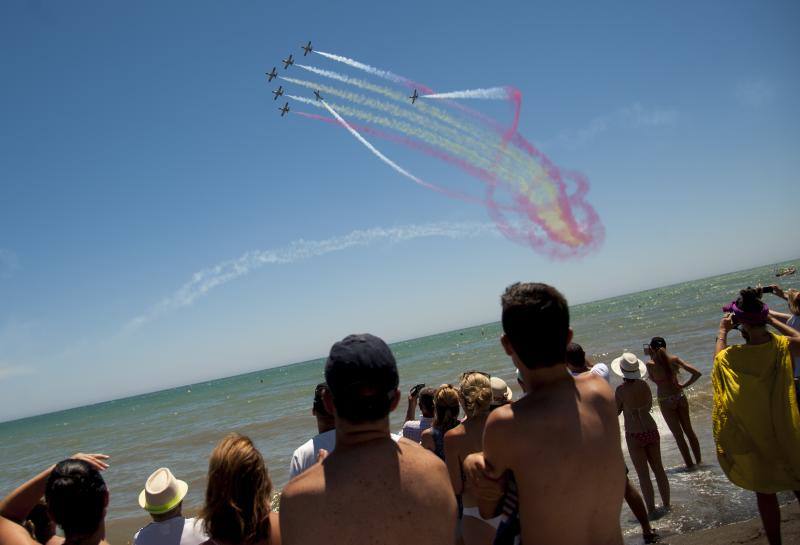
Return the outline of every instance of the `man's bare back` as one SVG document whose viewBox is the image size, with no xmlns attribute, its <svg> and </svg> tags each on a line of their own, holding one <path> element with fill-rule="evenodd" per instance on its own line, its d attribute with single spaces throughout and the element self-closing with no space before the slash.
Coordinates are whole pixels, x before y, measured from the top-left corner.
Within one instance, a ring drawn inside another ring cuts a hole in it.
<svg viewBox="0 0 800 545">
<path fill-rule="evenodd" d="M 545 371 L 553 374 L 555 380 L 531 389 L 527 396 L 511 405 L 499 408 L 490 415 L 484 435 L 484 455 L 493 472 L 511 471 L 517 483 L 523 543 L 596 544 L 618 545 L 622 543 L 619 519 L 625 487 L 625 472 L 620 443 L 620 435 L 613 393 L 604 379 L 588 373 L 573 379 L 563 366 Z M 558 369 L 563 369 L 563 377 L 557 374 Z"/>
<path fill-rule="evenodd" d="M 345 544 L 407 545 L 411 535 L 415 545 L 452 543 L 455 535 L 456 504 L 444 463 L 432 453 L 415 444 L 402 440 L 396 443 L 386 433 L 386 437 L 350 446 L 340 446 L 323 461 L 290 482 L 283 491 L 279 513 L 283 545 Z"/>
</svg>

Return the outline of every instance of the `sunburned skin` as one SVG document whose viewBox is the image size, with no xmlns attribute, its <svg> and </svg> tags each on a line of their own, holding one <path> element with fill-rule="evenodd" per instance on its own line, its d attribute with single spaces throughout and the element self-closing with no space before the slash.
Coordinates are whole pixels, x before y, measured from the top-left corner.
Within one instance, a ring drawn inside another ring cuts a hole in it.
<svg viewBox="0 0 800 545">
<path fill-rule="evenodd" d="M 612 391 L 604 379 L 589 373 L 575 378 L 568 373 L 565 363 L 548 368 L 533 370 L 522 367 L 521 372 L 528 394 L 519 401 L 495 410 L 488 419 L 483 438 L 483 455 L 475 455 L 464 464 L 476 487 L 482 487 L 481 511 L 484 516 L 494 513 L 501 496 L 491 488 L 503 485 L 503 476 L 511 472 L 517 482 L 522 543 L 539 543 L 619 545 L 623 543 L 619 521 L 626 480 L 616 408 Z M 587 455 L 591 457 L 591 469 L 586 468 Z M 486 479 L 486 473 L 497 481 Z"/>
<path fill-rule="evenodd" d="M 418 445 L 404 439 L 396 442 L 390 438 L 388 417 L 379 421 L 355 425 L 337 418 L 337 449 L 323 460 L 290 482 L 283 490 L 280 513 L 282 540 L 283 545 L 346 544 L 407 545 L 411 534 L 415 545 L 452 543 L 455 535 L 456 505 L 444 463 L 435 455 Z"/>
</svg>

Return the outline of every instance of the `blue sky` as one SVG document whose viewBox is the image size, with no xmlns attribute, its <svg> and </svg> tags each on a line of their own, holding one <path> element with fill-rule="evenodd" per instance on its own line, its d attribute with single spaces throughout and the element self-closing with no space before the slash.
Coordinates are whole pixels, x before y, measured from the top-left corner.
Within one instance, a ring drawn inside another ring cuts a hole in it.
<svg viewBox="0 0 800 545">
<path fill-rule="evenodd" d="M 348 2 L 57 2 L 7 0 L 0 9 L 0 421 L 319 356 L 346 333 L 366 330 L 396 340 L 498 319 L 498 294 L 512 280 L 546 280 L 561 288 L 573 303 L 794 257 L 800 150 L 800 6 L 793 2 L 580 3 Z M 512 84 L 524 94 L 520 131 L 559 165 L 586 173 L 592 185 L 588 198 L 606 227 L 605 244 L 580 260 L 556 261 L 487 232 L 471 237 L 420 237 L 433 223 L 481 225 L 489 221 L 485 210 L 419 188 L 386 167 L 343 131 L 294 116 L 279 119 L 263 73 L 309 38 L 320 49 L 346 55 L 445 90 Z M 373 228 L 396 229 L 369 244 L 336 250 L 286 264 L 266 264 L 225 280 L 213 268 L 254 251 L 280 250 L 300 239 L 336 244 L 351 232 Z M 181 290 L 201 270 L 201 280 Z"/>
</svg>

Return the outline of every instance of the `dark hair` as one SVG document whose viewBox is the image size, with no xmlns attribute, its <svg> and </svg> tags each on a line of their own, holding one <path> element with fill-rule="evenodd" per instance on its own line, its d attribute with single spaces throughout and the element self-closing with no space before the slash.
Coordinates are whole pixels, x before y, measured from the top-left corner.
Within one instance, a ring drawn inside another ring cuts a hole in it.
<svg viewBox="0 0 800 545">
<path fill-rule="evenodd" d="M 666 375 L 668 379 L 675 385 L 678 386 L 677 379 L 678 369 L 672 363 L 666 349 L 667 348 L 667 344 L 664 338 L 656 336 L 652 338 L 649 344 L 651 351 L 651 355 L 654 362 Z"/>
<path fill-rule="evenodd" d="M 561 293 L 553 287 L 542 283 L 515 283 L 508 287 L 501 298 L 503 330 L 520 360 L 529 369 L 548 367 L 565 362 L 569 327 L 569 312 L 567 302 Z"/>
<path fill-rule="evenodd" d="M 584 367 L 586 363 L 585 353 L 582 347 L 577 343 L 572 342 L 567 345 L 565 359 L 568 364 L 574 367 Z"/>
<path fill-rule="evenodd" d="M 40 543 L 44 545 L 51 538 L 55 535 L 55 524 L 51 517 L 46 504 L 41 502 L 34 506 L 26 518 L 25 525 L 29 530 L 33 538 Z"/>
<path fill-rule="evenodd" d="M 220 441 L 210 456 L 205 502 L 201 516 L 206 533 L 213 539 L 230 543 L 247 543 L 251 544 L 270 539 L 270 511 L 272 484 L 263 457 L 248 437 L 235 433 L 230 433 Z"/>
<path fill-rule="evenodd" d="M 434 412 L 434 398 L 436 393 L 436 389 L 428 387 L 424 388 L 420 391 L 418 400 L 420 408 L 424 413 L 431 414 Z"/>
<path fill-rule="evenodd" d="M 743 311 L 746 312 L 758 313 L 762 311 L 763 305 L 761 298 L 761 290 L 750 287 L 740 290 L 740 295 L 735 304 Z"/>
<path fill-rule="evenodd" d="M 332 418 L 332 416 L 325 407 L 323 400 L 323 396 L 324 392 L 328 390 L 327 383 L 319 383 L 315 389 L 315 393 L 313 403 L 313 409 L 317 416 L 324 417 Z"/>
<path fill-rule="evenodd" d="M 104 517 L 108 493 L 106 485 L 98 470 L 84 460 L 69 459 L 58 462 L 46 481 L 45 497 L 52 517 L 67 535 L 85 536 L 94 533 L 100 525 Z"/>
</svg>

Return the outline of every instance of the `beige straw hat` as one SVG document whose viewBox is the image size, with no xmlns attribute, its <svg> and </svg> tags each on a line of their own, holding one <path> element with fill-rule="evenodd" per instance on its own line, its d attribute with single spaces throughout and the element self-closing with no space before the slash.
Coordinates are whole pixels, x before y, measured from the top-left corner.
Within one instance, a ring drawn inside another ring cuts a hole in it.
<svg viewBox="0 0 800 545">
<path fill-rule="evenodd" d="M 613 360 L 611 364 L 611 368 L 614 373 L 626 379 L 642 379 L 646 374 L 646 366 L 636 355 L 630 352 L 625 352 L 619 357 Z"/>
<path fill-rule="evenodd" d="M 498 377 L 491 377 L 490 381 L 492 392 L 492 398 L 491 406 L 497 406 L 502 405 L 511 401 L 513 396 L 513 392 L 504 380 Z"/>
<path fill-rule="evenodd" d="M 173 509 L 181 502 L 188 492 L 188 486 L 186 482 L 176 479 L 168 468 L 159 468 L 148 477 L 144 488 L 139 495 L 139 506 L 152 514 L 163 514 Z"/>
</svg>

